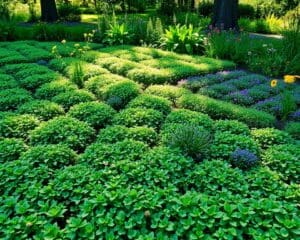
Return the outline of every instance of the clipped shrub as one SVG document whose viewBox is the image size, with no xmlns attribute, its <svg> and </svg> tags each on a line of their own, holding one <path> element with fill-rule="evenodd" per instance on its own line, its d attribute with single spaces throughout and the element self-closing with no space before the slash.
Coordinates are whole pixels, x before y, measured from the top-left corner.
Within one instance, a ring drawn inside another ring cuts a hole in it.
<svg viewBox="0 0 300 240">
<path fill-rule="evenodd" d="M 190 95 L 185 95 L 179 99 L 178 105 L 182 108 L 190 109 L 191 110 L 205 113 L 214 119 L 231 119 L 240 121 L 245 123 L 249 126 L 254 127 L 267 127 L 274 126 L 275 122 L 275 117 L 267 113 L 253 109 L 251 109 L 228 103 L 203 96 L 188 94 Z"/>
<path fill-rule="evenodd" d="M 217 132 L 228 132 L 232 134 L 238 134 L 236 135 L 242 134 L 240 135 L 245 135 L 249 136 L 250 135 L 250 131 L 249 127 L 245 124 L 236 120 L 219 120 L 214 122 L 214 131 Z"/>
<path fill-rule="evenodd" d="M 300 184 L 300 160 L 299 162 L 300 150 L 299 145 L 284 144 L 286 145 L 277 145 L 271 146 L 263 153 L 262 158 L 262 163 L 270 168 L 270 169 L 279 173 L 283 180 L 289 183 L 295 183 Z"/>
<path fill-rule="evenodd" d="M 131 139 L 137 141 L 139 141 L 151 146 L 155 145 L 158 141 L 158 135 L 153 128 L 143 127 L 136 127 L 128 128 L 124 126 L 118 125 L 113 125 L 115 126 L 110 126 L 102 130 L 98 136 L 97 140 L 98 142 L 109 143 L 114 143 L 125 140 L 126 139 Z"/>
<path fill-rule="evenodd" d="M 26 151 L 27 147 L 21 139 L 11 138 L 5 138 L 1 140 L 0 141 L 0 163 L 8 162 L 9 161 L 13 161 L 19 159 L 19 158 L 22 153 Z"/>
<path fill-rule="evenodd" d="M 149 149 L 144 143 L 136 141 L 130 140 L 123 140 L 125 141 L 118 142 L 114 144 L 110 144 L 96 143 L 89 146 L 82 155 L 80 159 L 82 163 L 85 163 L 98 169 L 105 168 L 106 166 L 113 167 L 112 164 L 118 164 L 122 161 L 129 162 L 134 162 L 140 160 L 141 156 Z"/>
<path fill-rule="evenodd" d="M 58 75 L 53 73 L 46 73 L 44 74 L 35 74 L 24 78 L 20 78 L 19 80 L 20 86 L 30 91 L 35 91 L 38 87 L 42 85 L 58 79 Z"/>
<path fill-rule="evenodd" d="M 163 114 L 158 111 L 151 109 L 133 108 L 130 108 L 123 110 L 115 116 L 113 122 L 114 124 L 123 125 L 128 127 L 141 126 L 145 126 L 152 127 L 156 129 L 159 129 L 164 119 L 164 118 Z"/>
<path fill-rule="evenodd" d="M 210 132 L 201 127 L 197 125 L 187 124 L 169 124 L 164 127 L 162 134 L 162 139 L 163 143 L 171 148 L 176 148 L 180 149 L 183 154 L 192 158 L 199 161 L 204 159 L 210 144 L 212 136 L 211 136 Z"/>
<path fill-rule="evenodd" d="M 37 128 L 32 131 L 30 135 L 30 141 L 32 145 L 57 144 L 65 144 L 74 150 L 79 152 L 83 150 L 90 143 L 91 143 L 95 136 L 95 133 L 94 129 L 90 127 L 87 123 L 82 122 L 76 119 L 69 117 L 58 117 L 47 122 L 43 123 Z"/>
<path fill-rule="evenodd" d="M 300 123 L 298 122 L 289 122 L 286 126 L 284 130 L 288 133 L 295 139 L 300 140 Z"/>
<path fill-rule="evenodd" d="M 64 114 L 64 109 L 59 105 L 53 102 L 46 100 L 36 100 L 25 103 L 18 108 L 18 112 L 22 114 L 30 114 L 35 116 L 41 120 L 47 121 L 48 120 L 61 115 Z"/>
<path fill-rule="evenodd" d="M 48 145 L 44 146 L 38 146 L 30 148 L 30 149 L 21 156 L 20 160 L 25 162 L 27 161 L 31 163 L 34 167 L 38 167 L 41 165 L 45 165 L 50 168 L 53 169 L 57 169 L 74 164 L 77 160 L 77 154 L 72 150 L 66 146 L 62 145 Z"/>
<path fill-rule="evenodd" d="M 166 98 L 172 102 L 174 106 L 176 103 L 177 99 L 184 95 L 185 94 L 189 93 L 189 91 L 185 89 L 178 87 L 170 85 L 150 85 L 145 91 L 146 94 L 150 94 Z"/>
<path fill-rule="evenodd" d="M 139 85 L 131 81 L 125 81 L 121 82 L 110 85 L 104 93 L 104 98 L 109 105 L 116 109 L 120 109 L 126 106 L 128 103 L 130 101 L 139 95 L 140 91 L 140 89 Z"/>
<path fill-rule="evenodd" d="M 147 67 L 142 67 L 144 68 L 135 68 L 127 72 L 127 77 L 135 81 L 146 85 L 147 86 L 153 84 L 161 84 L 168 83 L 172 82 L 172 81 L 174 77 L 170 71 L 171 70 L 163 69 L 159 69 Z"/>
<path fill-rule="evenodd" d="M 248 170 L 253 167 L 257 165 L 259 161 L 258 157 L 253 153 L 248 150 L 240 149 L 238 148 L 232 153 L 231 158 L 231 164 L 235 167 L 237 167 L 243 170 Z"/>
<path fill-rule="evenodd" d="M 143 94 L 139 96 L 133 100 L 128 104 L 128 107 L 133 108 L 138 108 L 153 109 L 158 111 L 164 114 L 165 115 L 169 114 L 171 111 L 171 102 L 163 98 L 155 96 Z"/>
<path fill-rule="evenodd" d="M 87 102 L 93 101 L 95 100 L 95 96 L 91 93 L 85 90 L 73 90 L 75 91 L 70 91 L 58 94 L 58 95 L 52 98 L 52 101 L 63 106 L 64 109 L 67 110 L 71 107 L 77 104 Z"/>
<path fill-rule="evenodd" d="M 14 88 L 17 88 L 18 87 L 18 83 L 14 78 L 9 75 L 3 74 L 0 73 L 0 91 L 3 90 Z"/>
<path fill-rule="evenodd" d="M 34 116 L 25 114 L 23 115 L 8 116 L 0 120 L 0 137 L 11 138 L 20 138 L 27 139 L 29 132 L 39 125 L 39 120 Z"/>
<path fill-rule="evenodd" d="M 201 113 L 185 109 L 179 109 L 170 113 L 167 117 L 165 121 L 165 124 L 173 123 L 180 124 L 190 124 L 201 127 L 208 130 L 212 129 L 213 124 L 213 120 L 206 114 Z"/>
<path fill-rule="evenodd" d="M 78 88 L 75 85 L 70 82 L 66 80 L 61 80 L 59 81 L 55 81 L 48 83 L 44 84 L 37 89 L 35 93 L 35 97 L 41 99 L 45 99 L 50 100 L 55 96 L 60 94 L 63 93 L 75 90 Z"/>
<path fill-rule="evenodd" d="M 285 144 L 292 144 L 293 142 L 293 140 L 291 136 L 287 133 L 283 131 L 278 130 L 273 128 L 265 128 L 261 129 L 253 129 L 251 132 L 251 134 L 254 140 L 259 144 L 262 149 L 266 149 L 274 145 Z"/>
<path fill-rule="evenodd" d="M 20 105 L 24 104 L 24 103 L 32 100 L 32 96 L 31 96 L 30 92 L 27 91 L 21 88 L 11 88 L 13 89 L 8 89 L 0 91 L 0 111 L 6 111 L 13 110 L 17 109 Z"/>
<path fill-rule="evenodd" d="M 108 105 L 104 103 L 94 102 L 85 102 L 87 103 L 82 103 L 75 105 L 69 110 L 68 115 L 77 119 L 85 122 L 92 126 L 93 128 L 98 129 L 102 128 L 111 123 L 112 120 L 116 112 Z"/>
<path fill-rule="evenodd" d="M 257 143 L 251 138 L 249 136 L 241 135 L 237 135 L 226 132 L 216 132 L 210 150 L 210 154 L 212 158 L 219 159 L 229 160 L 232 155 L 232 153 L 238 149 L 248 150 L 249 151 L 256 155 L 260 154 L 259 153 L 259 147 Z"/>
</svg>

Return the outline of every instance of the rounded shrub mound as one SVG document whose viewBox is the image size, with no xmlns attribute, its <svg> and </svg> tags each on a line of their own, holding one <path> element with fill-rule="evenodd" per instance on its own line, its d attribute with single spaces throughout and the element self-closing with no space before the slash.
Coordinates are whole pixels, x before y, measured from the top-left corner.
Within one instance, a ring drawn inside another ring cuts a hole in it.
<svg viewBox="0 0 300 240">
<path fill-rule="evenodd" d="M 37 128 L 31 132 L 30 139 L 32 145 L 57 144 L 65 144 L 72 149 L 80 152 L 80 151 L 84 150 L 87 145 L 92 142 L 95 136 L 95 130 L 86 123 L 80 121 L 76 119 L 69 117 L 58 117 L 47 122 L 43 123 Z"/>
<path fill-rule="evenodd" d="M 272 146 L 265 151 L 262 155 L 262 163 L 267 166 L 272 170 L 278 172 L 281 176 L 283 180 L 289 183 L 295 183 L 300 184 L 300 149 L 299 145 L 283 144 L 285 145 L 276 145 Z"/>
<path fill-rule="evenodd" d="M 164 144 L 171 148 L 176 148 L 180 149 L 183 154 L 192 158 L 198 161 L 202 160 L 206 155 L 210 145 L 212 136 L 211 136 L 210 132 L 201 127 L 197 125 L 189 124 L 178 124 L 170 124 L 164 125 L 164 128 L 162 132 L 162 140 Z"/>
<path fill-rule="evenodd" d="M 91 93 L 87 91 L 83 90 L 73 90 L 75 91 L 64 92 L 66 93 L 61 93 L 58 95 L 52 98 L 52 101 L 57 103 L 61 105 L 67 110 L 74 105 L 81 103 L 86 102 L 94 101 L 95 99 L 94 95 Z"/>
<path fill-rule="evenodd" d="M 130 139 L 148 144 L 148 145 L 152 146 L 156 144 L 158 140 L 158 135 L 153 128 L 143 127 L 136 127 L 128 128 L 124 126 L 116 125 L 112 126 L 110 126 L 102 130 L 98 136 L 97 141 L 97 142 L 110 143 L 114 143 L 125 140 L 126 139 Z"/>
<path fill-rule="evenodd" d="M 215 122 L 214 127 L 214 131 L 217 132 L 228 132 L 230 133 L 240 135 L 238 134 L 245 135 L 250 135 L 250 130 L 248 126 L 247 125 L 236 120 L 219 120 Z"/>
<path fill-rule="evenodd" d="M 189 93 L 189 91 L 183 88 L 178 87 L 170 85 L 150 85 L 145 91 L 146 94 L 150 94 L 166 98 L 167 99 L 170 101 L 175 105 L 177 100 L 182 96 L 185 94 Z"/>
<path fill-rule="evenodd" d="M 26 89 L 31 91 L 35 91 L 38 87 L 46 83 L 48 83 L 57 79 L 58 77 L 56 74 L 52 73 L 47 73 L 49 74 L 45 74 L 37 75 L 37 74 L 23 78 L 19 79 L 19 82 L 22 87 Z"/>
<path fill-rule="evenodd" d="M 163 98 L 155 96 L 144 94 L 139 96 L 133 100 L 128 104 L 128 107 L 134 108 L 138 108 L 153 109 L 158 111 L 164 114 L 165 115 L 169 114 L 171 111 L 171 102 Z"/>
<path fill-rule="evenodd" d="M 104 98 L 108 104 L 112 106 L 113 108 L 118 109 L 124 108 L 128 103 L 130 101 L 139 95 L 140 91 L 140 89 L 139 85 L 132 81 L 122 81 L 122 82 L 111 84 L 104 93 Z"/>
<path fill-rule="evenodd" d="M 211 148 L 210 149 L 210 154 L 212 158 L 219 159 L 229 160 L 233 152 L 239 149 L 247 150 L 258 156 L 259 152 L 259 147 L 257 143 L 251 137 L 244 135 L 239 135 L 233 134 L 226 132 L 216 132 L 214 138 Z"/>
<path fill-rule="evenodd" d="M 22 153 L 26 151 L 27 147 L 21 139 L 11 138 L 5 138 L 2 140 L 0 140 L 0 163 L 17 160 L 20 156 Z"/>
<path fill-rule="evenodd" d="M 124 110 L 123 110 L 114 117 L 113 123 L 119 125 L 123 125 L 128 127 L 141 126 L 145 126 L 152 127 L 156 129 L 160 128 L 161 125 L 164 120 L 164 115 L 160 112 L 152 109 L 132 108 L 128 108 Z"/>
<path fill-rule="evenodd" d="M 50 100 L 55 96 L 61 94 L 59 93 L 64 93 L 70 91 L 76 90 L 77 89 L 76 85 L 75 85 L 70 82 L 66 80 L 62 80 L 58 81 L 55 81 L 41 85 L 36 91 L 35 93 L 35 97 L 41 99 L 46 99 Z"/>
<path fill-rule="evenodd" d="M 74 164 L 77 160 L 78 157 L 76 153 L 72 150 L 66 146 L 62 145 L 48 145 L 44 146 L 38 146 L 30 148 L 30 149 L 21 156 L 20 160 L 25 162 L 26 161 L 30 162 L 34 167 L 37 167 L 41 165 L 45 165 L 50 168 L 53 169 L 57 169 L 70 165 Z"/>
<path fill-rule="evenodd" d="M 26 102 L 33 100 L 32 96 L 31 96 L 30 92 L 27 91 L 21 88 L 11 88 L 13 89 L 8 89 L 0 91 L 0 111 L 8 111 L 17 109 L 18 107 Z"/>
<path fill-rule="evenodd" d="M 98 129 L 102 128 L 111 123 L 112 119 L 115 114 L 115 110 L 108 105 L 103 103 L 95 102 L 87 102 L 85 103 L 81 103 L 72 107 L 71 108 L 68 113 L 69 116 L 76 118 L 87 123 L 96 129 Z"/>
<path fill-rule="evenodd" d="M 30 131 L 37 127 L 40 123 L 40 122 L 36 117 L 32 115 L 25 114 L 23 115 L 8 116 L 0 120 L 0 137 L 11 138 L 20 138 L 27 139 Z"/>
<path fill-rule="evenodd" d="M 149 148 L 144 143 L 132 140 L 126 140 L 112 144 L 96 143 L 89 146 L 81 156 L 81 162 L 97 168 L 99 169 L 103 168 L 107 166 L 113 167 L 112 164 L 117 164 L 122 161 L 129 162 L 134 162 L 140 160 L 142 154 L 146 152 Z"/>
<path fill-rule="evenodd" d="M 291 122 L 287 124 L 284 130 L 288 133 L 295 139 L 300 140 L 300 122 Z"/>
<path fill-rule="evenodd" d="M 203 127 L 203 128 L 208 129 L 212 129 L 213 124 L 213 120 L 206 114 L 201 113 L 192 111 L 190 110 L 183 109 L 179 109 L 172 112 L 168 115 L 165 121 L 165 124 L 190 124 Z"/>
<path fill-rule="evenodd" d="M 294 142 L 293 138 L 287 133 L 283 131 L 277 130 L 279 129 L 269 128 L 264 128 L 262 129 L 253 129 L 251 132 L 251 134 L 254 140 L 259 144 L 262 149 L 266 149 L 270 147 L 270 146 L 282 144 L 290 144 Z"/>
<path fill-rule="evenodd" d="M 0 73 L 0 90 L 4 90 L 13 88 L 17 88 L 18 87 L 18 83 L 14 78 L 9 75 L 3 74 Z"/>
<path fill-rule="evenodd" d="M 34 115 L 40 119 L 46 121 L 53 118 L 61 115 L 64 114 L 64 109 L 59 105 L 53 102 L 45 100 L 36 100 L 25 103 L 18 108 L 18 112 L 22 114 L 30 114 Z"/>
</svg>

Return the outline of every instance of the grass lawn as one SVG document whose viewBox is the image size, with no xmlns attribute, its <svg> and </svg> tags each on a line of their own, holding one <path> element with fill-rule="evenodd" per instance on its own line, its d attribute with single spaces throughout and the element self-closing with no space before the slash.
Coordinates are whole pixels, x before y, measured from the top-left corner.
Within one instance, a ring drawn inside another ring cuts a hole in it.
<svg viewBox="0 0 300 240">
<path fill-rule="evenodd" d="M 236 70 L 233 62 L 195 56 L 181 55 L 151 48 L 124 46 L 104 48 L 97 44 L 91 44 L 89 49 L 84 50 L 85 43 L 23 42 L 0 42 L 0 239 L 247 239 L 298 239 L 300 235 L 299 202 L 300 164 L 299 125 L 296 121 L 284 130 L 275 129 L 276 120 L 275 115 L 264 108 L 257 107 L 257 102 L 278 97 L 269 87 L 269 78 Z"/>
</svg>

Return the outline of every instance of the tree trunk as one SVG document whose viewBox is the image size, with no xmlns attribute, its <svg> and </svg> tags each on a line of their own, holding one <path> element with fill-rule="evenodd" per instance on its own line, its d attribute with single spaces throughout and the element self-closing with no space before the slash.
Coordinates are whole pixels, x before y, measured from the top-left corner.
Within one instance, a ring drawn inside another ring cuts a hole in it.
<svg viewBox="0 0 300 240">
<path fill-rule="evenodd" d="M 238 30 L 238 0 L 215 0 L 214 3 L 214 12 L 212 22 L 212 26 L 219 29 L 224 30 Z"/>
<path fill-rule="evenodd" d="M 54 22 L 58 20 L 58 16 L 57 11 L 55 0 L 40 0 L 41 4 L 41 14 L 42 12 L 41 20 L 47 22 Z"/>
</svg>

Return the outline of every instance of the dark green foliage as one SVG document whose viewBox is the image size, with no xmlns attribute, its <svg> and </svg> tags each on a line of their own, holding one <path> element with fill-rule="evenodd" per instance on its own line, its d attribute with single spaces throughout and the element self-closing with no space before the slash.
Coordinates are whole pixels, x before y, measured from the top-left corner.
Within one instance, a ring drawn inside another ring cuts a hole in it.
<svg viewBox="0 0 300 240">
<path fill-rule="evenodd" d="M 113 125 L 115 126 L 110 126 L 102 130 L 98 136 L 97 140 L 98 142 L 109 143 L 114 143 L 125 140 L 126 139 L 131 139 L 133 140 L 142 142 L 147 144 L 151 146 L 156 145 L 158 142 L 158 135 L 153 128 L 143 127 L 136 127 L 128 128 L 124 126 L 118 125 Z"/>
<path fill-rule="evenodd" d="M 179 109 L 170 113 L 167 117 L 165 121 L 165 124 L 173 123 L 178 124 L 191 124 L 197 126 L 202 127 L 207 130 L 211 130 L 213 126 L 213 120 L 206 114 L 205 114 L 184 109 Z"/>
<path fill-rule="evenodd" d="M 139 96 L 130 102 L 128 105 L 129 108 L 136 108 L 153 109 L 158 111 L 164 114 L 165 115 L 169 114 L 171 111 L 171 102 L 163 98 L 151 95 L 148 95 L 144 94 Z"/>
<path fill-rule="evenodd" d="M 0 140 L 0 163 L 17 160 L 20 156 L 22 153 L 26 151 L 27 147 L 22 140 L 13 138 L 5 138 L 2 140 Z"/>
<path fill-rule="evenodd" d="M 141 126 L 145 126 L 152 127 L 156 129 L 159 129 L 164 119 L 164 118 L 163 114 L 158 111 L 151 109 L 133 108 L 129 108 L 124 110 L 123 110 L 115 116 L 114 120 L 113 121 L 114 124 L 123 125 L 128 127 Z"/>
<path fill-rule="evenodd" d="M 26 77 L 22 78 L 19 80 L 20 86 L 21 86 L 26 89 L 31 91 L 35 91 L 38 87 L 46 83 L 48 83 L 52 81 L 57 80 L 58 76 L 57 74 L 49 73 L 46 73 L 42 74 L 36 74 Z"/>
<path fill-rule="evenodd" d="M 198 161 L 203 160 L 206 154 L 211 142 L 212 137 L 210 132 L 201 127 L 197 125 L 187 124 L 170 124 L 166 125 L 162 133 L 163 135 L 163 143 L 171 148 L 177 148 L 181 150 L 183 154 L 193 158 Z"/>
<path fill-rule="evenodd" d="M 32 96 L 31 96 L 30 92 L 20 88 L 11 88 L 13 89 L 8 89 L 0 91 L 0 111 L 5 111 L 14 110 L 18 108 L 21 105 L 27 102 L 32 100 Z"/>
<path fill-rule="evenodd" d="M 285 127 L 285 129 L 284 130 L 289 133 L 292 137 L 298 140 L 300 140 L 300 123 L 298 122 L 289 122 Z"/>
<path fill-rule="evenodd" d="M 299 145 L 273 145 L 275 146 L 270 146 L 270 148 L 264 152 L 262 156 L 263 164 L 269 167 L 270 169 L 279 173 L 283 180 L 289 183 L 293 182 L 299 184 L 300 182 L 300 160 L 299 162 L 300 150 Z"/>
<path fill-rule="evenodd" d="M 59 105 L 53 102 L 45 100 L 36 100 L 25 103 L 18 108 L 18 112 L 22 114 L 30 114 L 34 115 L 38 118 L 46 121 L 53 118 L 61 115 L 64 114 L 64 109 Z"/>
<path fill-rule="evenodd" d="M 58 117 L 47 122 L 43 123 L 37 128 L 33 131 L 31 133 L 30 137 L 30 141 L 32 145 L 57 144 L 65 144 L 75 151 L 82 151 L 90 143 L 91 143 L 95 136 L 95 131 L 87 124 L 76 119 L 69 117 Z"/>
<path fill-rule="evenodd" d="M 214 127 L 214 131 L 217 132 L 228 132 L 230 133 L 240 135 L 238 134 L 250 136 L 250 131 L 249 127 L 245 124 L 235 120 L 219 120 L 215 122 Z"/>
<path fill-rule="evenodd" d="M 29 115 L 26 114 L 22 115 L 8 116 L 0 120 L 0 137 L 11 138 L 20 138 L 27 139 L 30 131 L 32 130 L 40 124 L 38 123 L 40 123 L 38 119 L 32 115 Z"/>
<path fill-rule="evenodd" d="M 71 80 L 74 84 L 78 86 L 79 90 L 80 89 L 84 87 L 84 73 L 81 63 L 80 64 L 79 62 L 74 64 L 73 71 L 71 76 Z"/>
<path fill-rule="evenodd" d="M 3 90 L 14 88 L 17 88 L 18 87 L 18 83 L 12 76 L 0 73 L 0 91 Z"/>
<path fill-rule="evenodd" d="M 85 163 L 98 169 L 104 168 L 108 166 L 113 168 L 112 164 L 120 164 L 122 161 L 127 162 L 133 162 L 138 161 L 148 148 L 144 143 L 132 140 L 123 140 L 125 141 L 118 142 L 114 144 L 96 143 L 89 146 L 81 157 L 81 163 Z"/>
<path fill-rule="evenodd" d="M 81 18 L 81 11 L 79 6 L 66 2 L 68 3 L 63 3 L 58 5 L 58 9 L 57 9 L 60 20 L 70 22 L 80 22 Z"/>
<path fill-rule="evenodd" d="M 77 104 L 87 102 L 93 101 L 95 100 L 95 96 L 91 93 L 85 90 L 73 90 L 75 91 L 70 91 L 58 94 L 58 95 L 52 98 L 52 101 L 63 106 L 64 109 L 67 110 L 71 107 Z"/>
<path fill-rule="evenodd" d="M 274 145 L 283 144 L 292 144 L 294 140 L 292 138 L 289 134 L 283 131 L 278 130 L 273 128 L 266 128 L 262 129 L 253 129 L 251 132 L 252 138 L 259 144 L 262 149 L 266 149 Z"/>
<path fill-rule="evenodd" d="M 108 105 L 103 103 L 93 102 L 88 102 L 84 103 L 81 103 L 72 107 L 71 108 L 68 113 L 71 117 L 77 118 L 78 120 L 83 121 L 87 123 L 93 127 L 93 128 L 98 129 L 102 128 L 111 123 L 112 120 L 116 112 Z"/>
<path fill-rule="evenodd" d="M 273 126 L 275 123 L 275 118 L 271 115 L 264 112 L 246 108 L 236 105 L 217 100 L 203 96 L 197 96 L 189 94 L 190 95 L 186 95 L 179 99 L 179 106 L 183 108 L 189 109 L 195 111 L 206 113 L 211 117 L 215 119 L 232 119 L 237 120 L 243 122 L 252 127 L 264 127 Z"/>
<path fill-rule="evenodd" d="M 51 169 L 57 169 L 74 164 L 77 160 L 77 154 L 72 150 L 66 146 L 62 145 L 48 145 L 44 146 L 38 146 L 30 148 L 30 149 L 21 156 L 20 160 L 26 162 L 30 162 L 34 167 L 38 167 L 41 165 L 45 165 Z"/>
<path fill-rule="evenodd" d="M 233 152 L 239 149 L 247 150 L 257 155 L 259 154 L 259 147 L 257 143 L 251 138 L 249 136 L 241 135 L 237 135 L 226 132 L 217 132 L 214 137 L 210 150 L 211 157 L 215 159 L 220 159 L 229 160 Z"/>
<path fill-rule="evenodd" d="M 126 81 L 118 83 L 117 83 L 110 85 L 104 94 L 104 98 L 107 102 L 111 106 L 116 109 L 120 109 L 127 105 L 128 102 L 138 96 L 140 92 L 140 89 L 139 85 L 131 81 Z"/>
<path fill-rule="evenodd" d="M 49 83 L 44 84 L 37 89 L 35 94 L 35 98 L 36 97 L 40 99 L 46 99 L 50 100 L 55 96 L 61 94 L 59 93 L 64 93 L 75 90 L 78 88 L 73 84 L 68 81 L 64 80 L 60 80 L 62 81 L 56 81 Z"/>
</svg>

